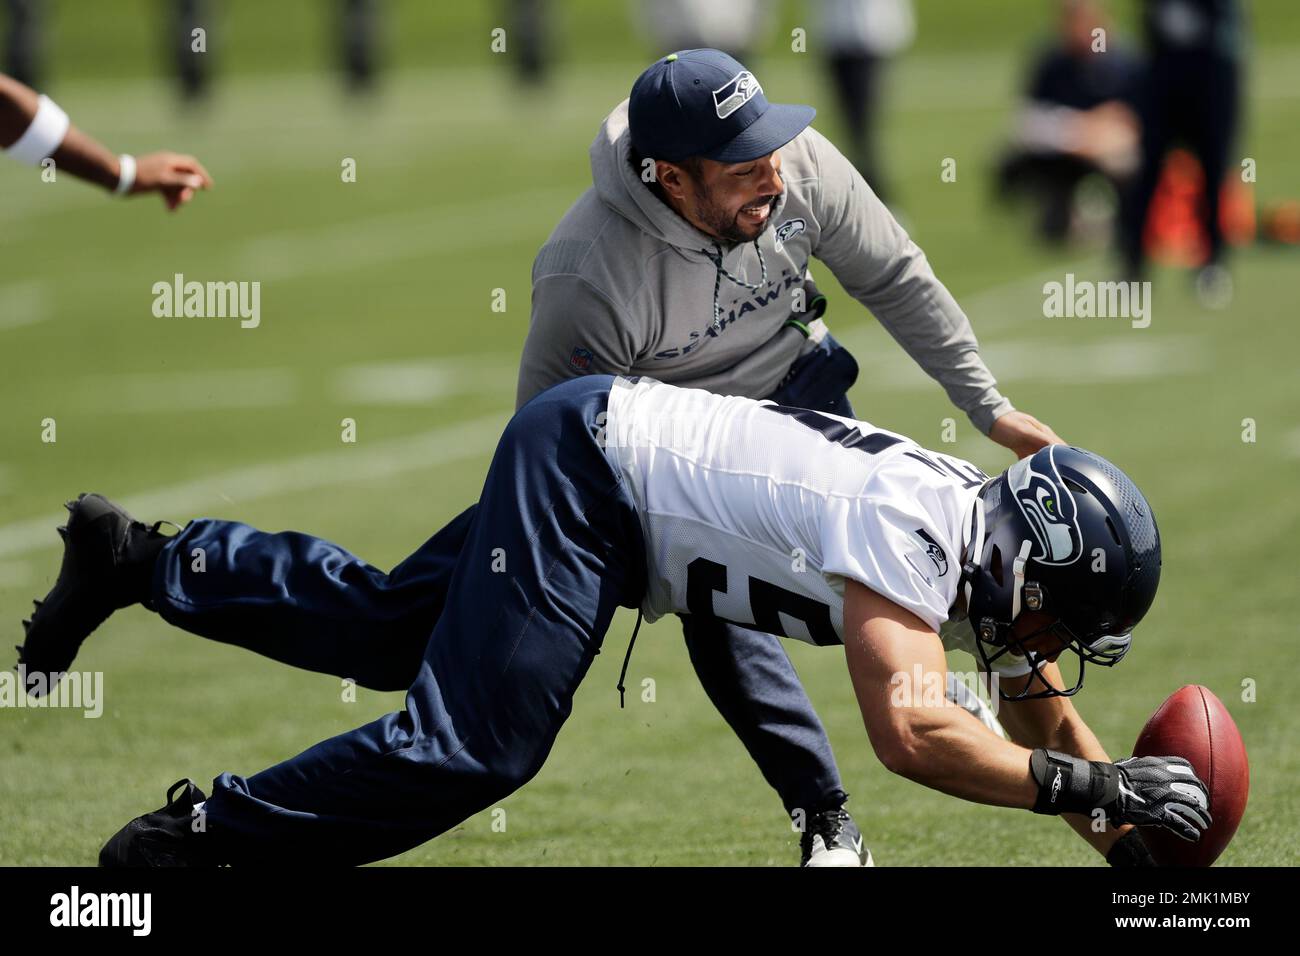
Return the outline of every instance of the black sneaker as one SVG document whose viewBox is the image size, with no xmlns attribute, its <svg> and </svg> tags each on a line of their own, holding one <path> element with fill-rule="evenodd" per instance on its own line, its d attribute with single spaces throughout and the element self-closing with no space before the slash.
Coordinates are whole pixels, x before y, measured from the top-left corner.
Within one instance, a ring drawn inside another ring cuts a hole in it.
<svg viewBox="0 0 1300 956">
<path fill-rule="evenodd" d="M 99 867 L 199 867 L 216 865 L 214 857 L 204 843 L 206 832 L 201 809 L 196 812 L 195 807 L 206 800 L 205 794 L 188 778 L 173 785 L 167 792 L 167 805 L 156 811 L 138 817 L 126 825 L 105 844 L 99 855 Z M 181 788 L 185 790 L 178 796 L 173 796 Z"/>
<path fill-rule="evenodd" d="M 83 494 L 65 505 L 70 514 L 67 525 L 58 529 L 65 545 L 58 581 L 43 600 L 34 601 L 35 609 L 30 620 L 24 621 L 25 639 L 19 651 L 18 670 L 33 697 L 49 693 L 70 667 L 83 641 L 114 611 L 148 599 L 155 559 L 169 538 L 158 531 L 162 521 L 148 527 L 99 494 Z"/>
<path fill-rule="evenodd" d="M 875 865 L 869 849 L 864 846 L 862 835 L 848 812 L 841 808 L 820 812 L 809 818 L 801 839 L 801 867 L 870 867 Z"/>
</svg>

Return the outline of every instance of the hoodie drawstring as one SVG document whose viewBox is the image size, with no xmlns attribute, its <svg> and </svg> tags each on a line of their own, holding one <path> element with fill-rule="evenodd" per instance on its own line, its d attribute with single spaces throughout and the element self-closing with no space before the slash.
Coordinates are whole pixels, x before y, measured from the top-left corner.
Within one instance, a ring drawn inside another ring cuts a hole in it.
<svg viewBox="0 0 1300 956">
<path fill-rule="evenodd" d="M 761 274 L 759 282 L 751 284 L 730 273 L 723 265 L 723 256 L 720 245 L 715 241 L 712 254 L 706 248 L 700 251 L 712 260 L 715 266 L 715 278 L 713 298 L 713 329 L 716 333 L 721 331 L 721 315 L 719 302 L 720 290 L 720 283 L 723 276 L 738 285 L 750 290 L 757 290 L 766 285 L 767 280 L 766 265 L 757 238 L 753 244 L 759 259 Z"/>
</svg>

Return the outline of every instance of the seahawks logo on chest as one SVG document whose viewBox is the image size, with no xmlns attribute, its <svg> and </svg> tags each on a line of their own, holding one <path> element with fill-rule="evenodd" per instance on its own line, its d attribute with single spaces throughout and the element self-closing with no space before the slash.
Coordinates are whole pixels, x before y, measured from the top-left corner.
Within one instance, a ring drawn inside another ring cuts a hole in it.
<svg viewBox="0 0 1300 956">
<path fill-rule="evenodd" d="M 802 218 L 793 218 L 782 223 L 778 226 L 775 232 L 775 238 L 778 246 L 805 231 L 806 227 L 806 221 Z"/>
</svg>

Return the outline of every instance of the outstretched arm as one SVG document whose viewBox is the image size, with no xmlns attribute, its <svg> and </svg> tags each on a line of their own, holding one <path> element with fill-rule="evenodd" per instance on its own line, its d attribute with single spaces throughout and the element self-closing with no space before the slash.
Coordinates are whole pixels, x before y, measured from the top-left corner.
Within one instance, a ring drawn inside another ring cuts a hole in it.
<svg viewBox="0 0 1300 956">
<path fill-rule="evenodd" d="M 946 663 L 940 637 L 915 615 L 855 581 L 845 580 L 844 627 L 847 662 L 866 728 L 875 752 L 889 770 L 932 788 L 971 801 L 1057 815 L 1078 814 L 1087 823 L 1099 809 L 1110 824 L 1161 825 L 1192 841 L 1210 825 L 1208 793 L 1185 759 L 1174 757 L 1136 757 L 1114 764 L 1104 759 L 1090 760 L 1044 746 L 1031 749 L 1001 738 L 941 692 L 926 694 L 926 689 L 945 687 Z M 1066 731 L 1058 720 L 1051 735 L 1105 756 L 1092 733 L 1072 723 Z M 1051 727 L 1047 709 L 1034 726 Z"/>
<path fill-rule="evenodd" d="M 1027 809 L 1033 807 L 1039 790 L 1029 771 L 1031 750 L 999 737 L 966 710 L 949 702 L 942 693 L 925 695 L 925 687 L 945 687 L 947 664 L 940 638 L 915 615 L 855 581 L 845 581 L 845 645 L 849 671 L 872 747 L 885 766 L 892 772 L 948 794 L 981 803 Z M 914 686 L 919 672 L 921 685 Z"/>
<path fill-rule="evenodd" d="M 209 175 L 195 157 L 168 152 L 156 152 L 136 158 L 116 156 L 92 137 L 71 125 L 66 116 L 54 103 L 13 78 L 0 73 L 0 150 L 17 147 L 15 159 L 39 164 L 47 156 L 54 159 L 57 168 L 111 191 L 121 189 L 130 194 L 158 192 L 173 211 L 191 200 L 197 190 L 209 188 L 213 183 Z"/>
</svg>

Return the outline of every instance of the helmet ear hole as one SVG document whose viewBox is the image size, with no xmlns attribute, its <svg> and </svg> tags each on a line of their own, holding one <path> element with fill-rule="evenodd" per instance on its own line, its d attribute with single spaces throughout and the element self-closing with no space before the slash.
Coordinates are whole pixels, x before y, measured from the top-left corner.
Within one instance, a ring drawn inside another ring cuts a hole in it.
<svg viewBox="0 0 1300 956">
<path fill-rule="evenodd" d="M 1001 551 L 997 545 L 993 545 L 991 549 L 990 562 L 990 572 L 1000 589 L 1003 585 L 1003 565 Z"/>
</svg>

